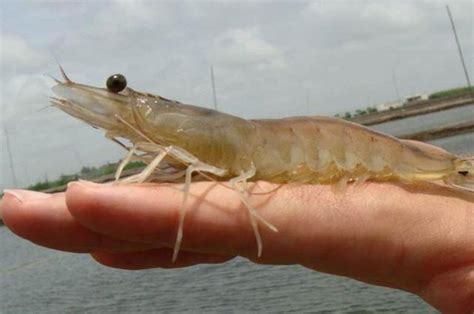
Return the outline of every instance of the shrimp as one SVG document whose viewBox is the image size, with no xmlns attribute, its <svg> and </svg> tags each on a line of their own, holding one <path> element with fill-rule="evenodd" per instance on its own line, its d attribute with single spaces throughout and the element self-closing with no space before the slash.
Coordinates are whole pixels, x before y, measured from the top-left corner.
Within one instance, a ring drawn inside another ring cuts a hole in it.
<svg viewBox="0 0 474 314">
<path fill-rule="evenodd" d="M 248 120 L 213 110 L 185 104 L 156 95 L 136 91 L 127 86 L 125 78 L 121 75 L 113 75 L 107 81 L 107 89 L 78 84 L 70 80 L 61 67 L 63 81 L 56 80 L 53 91 L 58 97 L 51 97 L 52 104 L 70 115 L 105 131 L 105 136 L 123 147 L 129 152 L 117 169 L 116 178 L 118 183 L 134 183 L 184 180 L 182 205 L 179 211 L 179 222 L 173 254 L 173 262 L 177 258 L 182 240 L 186 203 L 193 176 L 197 175 L 213 181 L 228 181 L 248 210 L 250 222 L 256 239 L 258 256 L 262 255 L 262 242 L 258 226 L 259 222 L 277 233 L 277 228 L 260 216 L 250 202 L 246 185 L 248 181 L 263 180 L 278 184 L 293 183 L 320 184 L 331 184 L 339 191 L 344 191 L 349 182 L 359 185 L 367 180 L 380 181 L 398 181 L 406 183 L 415 183 L 425 181 L 443 183 L 448 186 L 474 192 L 474 159 L 464 158 L 426 144 L 399 139 L 338 118 L 315 116 L 260 120 Z M 140 160 L 148 164 L 142 172 L 120 180 L 122 168 L 131 160 Z"/>
</svg>

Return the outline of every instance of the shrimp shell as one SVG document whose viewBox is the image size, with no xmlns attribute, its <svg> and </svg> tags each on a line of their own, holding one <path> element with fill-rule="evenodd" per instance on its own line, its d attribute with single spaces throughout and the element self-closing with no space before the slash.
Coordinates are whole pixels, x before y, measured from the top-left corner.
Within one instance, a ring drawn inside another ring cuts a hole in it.
<svg viewBox="0 0 474 314">
<path fill-rule="evenodd" d="M 118 94 L 104 89 L 75 83 L 69 79 L 61 68 L 64 82 L 56 80 L 57 85 L 52 88 L 59 98 L 52 98 L 53 105 L 73 116 L 106 131 L 106 137 L 118 143 L 129 151 L 117 170 L 116 177 L 118 183 L 131 183 L 151 181 L 184 181 L 182 206 L 179 211 L 179 227 L 174 248 L 173 261 L 177 258 L 182 240 L 186 203 L 192 179 L 198 174 L 201 178 L 219 181 L 229 181 L 231 188 L 235 190 L 248 210 L 258 249 L 258 257 L 262 254 L 262 242 L 258 227 L 258 222 L 276 232 L 277 228 L 261 217 L 251 204 L 245 182 L 261 180 L 277 183 L 333 184 L 338 191 L 344 191 L 349 182 L 359 185 L 368 180 L 413 183 L 428 181 L 442 184 L 474 193 L 474 158 L 464 158 L 426 144 L 399 139 L 338 118 L 315 116 L 260 120 L 247 120 L 217 111 L 184 104 L 155 95 L 135 91 L 128 87 Z M 121 170 L 130 160 L 141 160 L 148 165 L 141 173 L 128 178 L 120 179 Z"/>
</svg>

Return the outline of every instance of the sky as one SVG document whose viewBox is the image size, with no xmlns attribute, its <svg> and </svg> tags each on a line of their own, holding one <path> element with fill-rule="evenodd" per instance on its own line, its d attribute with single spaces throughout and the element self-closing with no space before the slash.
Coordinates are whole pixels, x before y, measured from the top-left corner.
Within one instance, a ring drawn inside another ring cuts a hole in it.
<svg viewBox="0 0 474 314">
<path fill-rule="evenodd" d="M 300 115 L 332 115 L 403 98 L 410 95 L 466 85 L 456 45 L 446 10 L 448 3 L 455 21 L 471 81 L 474 77 L 473 1 L 390 1 L 386 0 L 280 1 L 13 1 L 4 0 L 0 2 L 0 188 L 28 185 L 39 180 L 54 179 L 61 174 L 76 172 L 84 166 L 97 166 L 109 161 L 116 161 L 125 154 L 118 146 L 103 139 L 103 132 L 96 130 L 47 105 L 53 81 L 47 75 L 59 77 L 58 62 L 62 65 L 73 81 L 101 87 L 111 74 L 123 73 L 132 88 L 204 107 L 213 107 L 210 66 L 214 69 L 218 110 L 247 118 L 275 118 Z"/>
</svg>

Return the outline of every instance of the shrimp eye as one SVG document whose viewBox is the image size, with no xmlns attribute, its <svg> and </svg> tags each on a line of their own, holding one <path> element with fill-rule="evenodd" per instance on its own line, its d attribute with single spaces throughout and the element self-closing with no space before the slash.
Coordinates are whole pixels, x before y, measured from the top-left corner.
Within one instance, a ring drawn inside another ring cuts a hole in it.
<svg viewBox="0 0 474 314">
<path fill-rule="evenodd" d="M 458 171 L 459 174 L 465 176 L 467 176 L 469 172 L 470 171 Z"/>
<path fill-rule="evenodd" d="M 126 88 L 127 84 L 126 78 L 121 74 L 114 74 L 108 78 L 106 82 L 106 86 L 109 91 L 113 93 L 118 93 Z"/>
</svg>

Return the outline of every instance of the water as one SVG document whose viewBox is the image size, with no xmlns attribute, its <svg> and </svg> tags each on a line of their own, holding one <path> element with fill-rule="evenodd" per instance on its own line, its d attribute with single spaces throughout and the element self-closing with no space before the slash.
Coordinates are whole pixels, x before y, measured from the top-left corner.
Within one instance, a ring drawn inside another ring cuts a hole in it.
<svg viewBox="0 0 474 314">
<path fill-rule="evenodd" d="M 443 111 L 435 112 L 424 115 L 420 115 L 398 120 L 391 121 L 376 125 L 371 126 L 371 128 L 397 136 L 414 133 L 431 129 L 464 122 L 474 121 L 474 104 L 463 106 Z"/>
<path fill-rule="evenodd" d="M 105 313 L 128 312 L 132 313 L 159 312 L 312 312 L 365 313 L 383 312 L 398 313 L 436 313 L 433 309 L 416 296 L 401 291 L 364 284 L 347 278 L 322 274 L 297 266 L 259 266 L 242 259 L 237 259 L 221 265 L 205 266 L 201 265 L 177 270 L 120 271 L 98 265 L 86 255 L 70 254 L 44 249 L 16 237 L 6 227 L 0 227 L 0 313 L 35 313 L 48 312 L 58 313 L 69 312 Z M 430 116 L 437 121 L 438 125 L 472 119 L 472 113 L 465 107 L 428 115 L 409 118 L 380 125 L 375 128 L 391 128 L 393 134 L 402 131 L 406 134 L 407 126 L 417 126 L 412 130 L 417 131 L 433 124 Z M 474 153 L 474 134 L 464 134 L 431 141 L 455 153 Z"/>
<path fill-rule="evenodd" d="M 0 246 L 2 250 L 0 261 L 0 313 L 110 313 L 125 312 L 130 313 L 167 312 L 308 312 L 369 313 L 378 312 L 405 313 L 409 311 L 419 313 L 436 313 L 429 306 L 417 297 L 401 291 L 367 285 L 347 278 L 322 274 L 297 266 L 259 266 L 240 258 L 222 265 L 198 266 L 176 270 L 121 271 L 100 266 L 86 255 L 70 254 L 40 248 L 15 236 L 4 227 L 0 231 Z"/>
<path fill-rule="evenodd" d="M 474 133 L 468 133 L 466 134 L 462 134 L 449 137 L 442 138 L 429 141 L 429 143 L 442 147 L 447 150 L 454 153 L 464 155 L 472 155 L 474 152 Z"/>
</svg>

